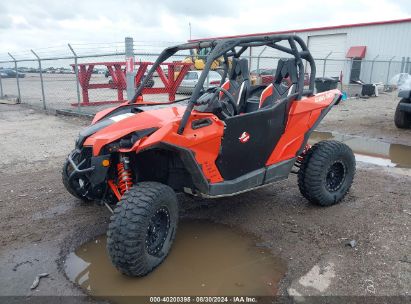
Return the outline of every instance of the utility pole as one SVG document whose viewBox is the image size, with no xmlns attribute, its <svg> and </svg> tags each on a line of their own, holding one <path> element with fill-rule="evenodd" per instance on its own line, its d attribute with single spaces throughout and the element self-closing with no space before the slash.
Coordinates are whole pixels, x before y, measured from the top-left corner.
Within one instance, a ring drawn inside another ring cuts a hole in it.
<svg viewBox="0 0 411 304">
<path fill-rule="evenodd" d="M 192 29 L 191 22 L 189 22 L 189 38 L 191 41 L 192 37 Z"/>
</svg>

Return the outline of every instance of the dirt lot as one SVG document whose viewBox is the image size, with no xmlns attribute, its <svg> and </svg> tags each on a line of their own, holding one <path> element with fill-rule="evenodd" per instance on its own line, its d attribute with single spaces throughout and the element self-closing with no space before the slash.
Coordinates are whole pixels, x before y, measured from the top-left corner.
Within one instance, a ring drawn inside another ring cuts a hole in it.
<svg viewBox="0 0 411 304">
<path fill-rule="evenodd" d="M 182 216 L 192 218 L 206 218 L 257 235 L 272 252 L 287 261 L 288 270 L 279 288 L 279 294 L 304 295 L 410 295 L 411 277 L 410 225 L 411 211 L 410 176 L 389 168 L 358 164 L 357 173 L 352 190 L 341 204 L 328 208 L 318 208 L 307 203 L 299 193 L 294 174 L 287 180 L 265 188 L 228 199 L 205 201 L 184 199 Z M 0 295 L 20 295 L 30 297 L 36 295 L 82 295 L 81 291 L 65 278 L 62 266 L 65 255 L 80 244 L 105 231 L 109 215 L 106 209 L 96 205 L 84 205 L 68 194 L 61 183 L 60 166 L 66 155 L 71 150 L 78 132 L 87 122 L 79 119 L 58 117 L 37 112 L 21 106 L 0 105 L 0 128 L 2 155 L 0 162 L 0 228 L 3 233 L 0 242 Z M 335 108 L 319 128 L 323 130 L 380 138 L 384 141 L 407 144 L 411 144 L 411 131 L 397 130 L 393 124 L 393 111 L 396 105 L 394 95 L 384 95 L 378 98 L 350 100 Z M 30 292 L 30 287 L 36 274 L 48 272 L 50 276 L 42 280 L 39 288 Z M 353 249 L 345 243 L 351 240 L 357 241 Z M 78 298 L 77 301 L 90 302 L 90 298 Z"/>
<path fill-rule="evenodd" d="M 386 142 L 403 144 L 407 145 L 411 145 L 411 130 L 400 130 L 395 127 L 393 120 L 395 109 L 399 101 L 398 92 L 396 91 L 389 93 L 382 93 L 379 97 L 363 98 L 352 98 L 339 104 L 330 111 L 319 126 L 319 130 L 333 131 L 344 134 L 356 135 L 378 139 Z"/>
</svg>

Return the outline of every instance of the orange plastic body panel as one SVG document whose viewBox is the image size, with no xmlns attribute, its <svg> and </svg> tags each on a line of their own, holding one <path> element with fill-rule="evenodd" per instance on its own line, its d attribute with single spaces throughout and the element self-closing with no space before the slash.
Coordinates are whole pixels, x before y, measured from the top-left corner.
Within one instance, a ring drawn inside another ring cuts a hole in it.
<svg viewBox="0 0 411 304">
<path fill-rule="evenodd" d="M 111 107 L 106 109 L 105 109 L 101 111 L 97 112 L 92 121 L 92 124 L 96 123 L 98 121 L 106 115 L 108 114 L 117 108 L 119 107 Z"/>
<path fill-rule="evenodd" d="M 135 131 L 155 127 L 160 128 L 169 123 L 180 119 L 185 109 L 181 107 L 172 107 L 168 108 L 149 111 L 136 114 L 112 124 L 88 137 L 83 145 L 93 147 L 93 155 L 97 156 L 103 146 Z"/>
<path fill-rule="evenodd" d="M 185 107 L 170 107 L 166 108 L 148 111 L 136 114 L 110 125 L 87 138 L 84 145 L 93 147 L 93 155 L 97 156 L 100 152 L 103 146 L 135 131 L 155 127 L 159 129 L 149 136 L 136 142 L 132 148 L 127 150 L 123 149 L 122 152 L 133 152 L 138 153 L 151 147 L 161 142 L 170 144 L 188 149 L 192 151 L 206 178 L 212 183 L 223 181 L 223 180 L 215 164 L 216 159 L 218 156 L 225 125 L 216 117 L 210 113 L 202 113 L 193 111 L 185 129 L 183 135 L 178 135 L 177 130 L 185 109 Z M 191 128 L 191 121 L 207 117 L 212 120 L 212 124 L 195 130 Z"/>
<path fill-rule="evenodd" d="M 322 111 L 330 105 L 336 96 L 340 96 L 341 92 L 338 90 L 332 90 L 326 92 L 320 93 L 308 98 L 304 98 L 298 101 L 293 102 L 290 108 L 288 120 L 285 131 L 266 163 L 267 166 L 289 159 L 296 157 L 296 154 L 301 147 L 304 141 L 304 136 L 317 121 L 320 116 Z"/>
<path fill-rule="evenodd" d="M 216 117 L 209 113 L 202 113 L 193 111 L 184 131 L 183 135 L 178 135 L 177 131 L 180 121 L 176 121 L 157 131 L 141 143 L 136 150 L 137 153 L 150 147 L 160 142 L 168 143 L 176 146 L 183 147 L 192 151 L 206 178 L 212 183 L 224 181 L 215 163 L 218 156 L 221 144 L 221 140 L 224 130 L 224 124 Z M 209 126 L 194 130 L 190 127 L 193 120 L 201 119 L 203 118 L 210 118 L 213 123 Z"/>
<path fill-rule="evenodd" d="M 261 94 L 259 104 L 259 108 L 261 108 L 264 102 L 268 96 L 272 95 L 273 91 L 273 85 L 271 84 L 265 88 Z"/>
<path fill-rule="evenodd" d="M 222 86 L 221 87 L 228 91 L 230 88 L 230 80 L 226 80 Z M 221 99 L 223 97 L 224 93 L 222 92 L 219 93 L 219 98 Z"/>
</svg>

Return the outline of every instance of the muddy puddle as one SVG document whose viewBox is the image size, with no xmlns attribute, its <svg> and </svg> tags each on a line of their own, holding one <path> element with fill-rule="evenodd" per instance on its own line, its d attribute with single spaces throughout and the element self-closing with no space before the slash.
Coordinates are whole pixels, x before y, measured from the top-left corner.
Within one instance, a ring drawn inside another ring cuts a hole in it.
<svg viewBox="0 0 411 304">
<path fill-rule="evenodd" d="M 137 295 L 150 296 L 169 295 L 213 296 L 222 295 L 232 296 L 249 295 L 260 296 L 275 295 L 277 291 L 277 284 L 286 271 L 286 267 L 282 260 L 271 255 L 267 248 L 258 247 L 254 238 L 242 234 L 235 230 L 225 226 L 202 221 L 183 221 L 180 225 L 172 250 L 164 262 L 154 272 L 143 278 L 130 278 L 119 273 L 111 264 L 106 252 L 106 240 L 105 235 L 83 245 L 67 257 L 65 268 L 67 276 L 91 295 L 106 298 L 117 303 L 125 302 L 127 297 L 121 299 L 117 296 L 132 296 Z"/>
<path fill-rule="evenodd" d="M 411 146 L 396 144 L 392 144 L 372 139 L 341 134 L 335 133 L 314 131 L 310 137 L 309 143 L 312 144 L 322 140 L 337 140 L 345 143 L 354 151 L 357 161 L 369 163 L 388 167 L 411 168 Z"/>
</svg>

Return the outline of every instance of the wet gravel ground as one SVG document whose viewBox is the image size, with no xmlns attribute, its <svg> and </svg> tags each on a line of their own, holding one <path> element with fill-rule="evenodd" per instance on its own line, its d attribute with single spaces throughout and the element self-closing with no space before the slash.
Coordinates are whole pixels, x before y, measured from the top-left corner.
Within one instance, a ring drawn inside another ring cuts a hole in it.
<svg viewBox="0 0 411 304">
<path fill-rule="evenodd" d="M 409 295 L 411 283 L 411 246 L 410 239 L 411 201 L 409 173 L 370 165 L 359 164 L 352 189 L 341 204 L 327 208 L 322 208 L 310 205 L 299 193 L 295 176 L 271 186 L 235 197 L 215 200 L 195 200 L 182 196 L 182 217 L 203 218 L 229 225 L 236 229 L 253 233 L 264 241 L 259 246 L 266 247 L 287 262 L 288 270 L 280 285 L 279 294 L 307 295 Z M 3 235 L 0 239 L 0 295 L 19 295 L 29 299 L 38 295 L 83 295 L 82 291 L 67 280 L 62 269 L 65 255 L 82 243 L 105 231 L 109 216 L 108 210 L 95 204 L 83 204 L 68 194 L 61 183 L 60 166 L 73 145 L 78 132 L 87 122 L 74 118 L 65 118 L 42 114 L 18 105 L 0 105 L 0 128 L 2 155 L 0 162 L 0 228 Z M 351 100 L 334 109 L 319 129 L 379 138 L 387 141 L 406 144 L 411 144 L 411 130 L 396 130 L 392 120 L 395 99 L 381 97 L 365 100 Z M 41 280 L 38 289 L 29 290 L 36 274 L 48 272 L 48 277 Z M 355 247 L 347 246 L 347 242 L 355 239 Z M 76 298 L 82 302 L 91 302 L 90 298 Z M 367 107 L 359 107 L 360 102 Z"/>
<path fill-rule="evenodd" d="M 332 131 L 344 134 L 356 135 L 373 138 L 392 143 L 411 145 L 411 129 L 407 130 L 397 129 L 394 124 L 394 113 L 400 98 L 397 97 L 398 91 L 387 93 L 381 93 L 379 97 L 361 98 L 351 98 L 342 102 L 331 110 L 320 124 L 318 130 L 328 131 Z"/>
</svg>

